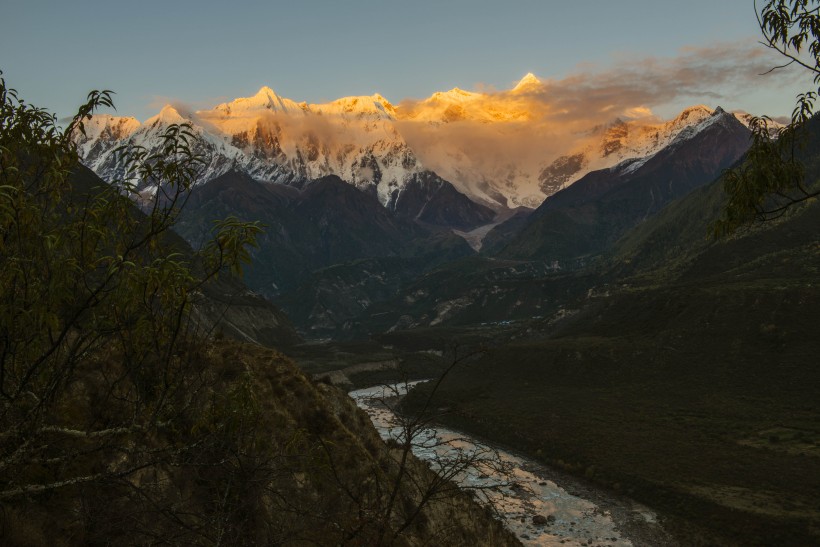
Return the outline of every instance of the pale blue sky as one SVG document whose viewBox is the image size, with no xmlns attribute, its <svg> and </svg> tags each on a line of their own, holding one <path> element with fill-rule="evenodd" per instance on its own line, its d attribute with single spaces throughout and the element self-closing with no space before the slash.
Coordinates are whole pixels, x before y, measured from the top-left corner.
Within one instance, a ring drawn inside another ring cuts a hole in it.
<svg viewBox="0 0 820 547">
<path fill-rule="evenodd" d="M 298 101 L 321 102 L 348 95 L 380 93 L 395 103 L 407 97 L 419 98 L 454 87 L 506 89 L 529 71 L 544 79 L 559 79 L 582 72 L 611 72 L 652 56 L 657 67 L 672 64 L 685 48 L 754 42 L 758 35 L 752 0 L 710 0 L 530 1 L 442 0 L 434 1 L 304 0 L 288 2 L 214 1 L 0 0 L 0 66 L 8 83 L 27 100 L 63 116 L 72 112 L 91 88 L 115 89 L 118 112 L 145 120 L 167 102 L 182 101 L 200 109 L 240 96 L 251 96 L 261 85 L 268 85 L 282 95 Z M 784 89 L 770 76 L 730 89 L 724 87 L 704 99 L 682 96 L 649 106 L 667 116 L 694 101 L 774 115 L 789 114 L 796 93 L 811 83 L 809 77 Z"/>
</svg>

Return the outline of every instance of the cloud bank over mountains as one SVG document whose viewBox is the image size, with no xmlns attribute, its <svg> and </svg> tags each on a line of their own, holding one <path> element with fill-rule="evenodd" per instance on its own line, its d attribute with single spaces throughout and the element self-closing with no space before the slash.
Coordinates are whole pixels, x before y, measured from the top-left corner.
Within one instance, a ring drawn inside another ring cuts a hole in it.
<svg viewBox="0 0 820 547">
<path fill-rule="evenodd" d="M 591 170 L 613 166 L 624 159 L 647 156 L 670 142 L 683 127 L 701 122 L 719 105 L 732 110 L 732 98 L 755 84 L 772 65 L 766 51 L 744 43 L 685 49 L 675 58 L 621 59 L 614 68 L 601 71 L 587 65 L 563 79 L 541 79 L 529 73 L 508 90 L 467 91 L 458 88 L 436 93 L 425 99 L 405 99 L 395 105 L 380 95 L 346 97 L 323 104 L 309 104 L 282 97 L 269 87 L 263 87 L 253 96 L 222 103 L 212 109 L 196 109 L 177 100 L 163 110 L 200 127 L 234 164 L 243 153 L 248 156 L 249 171 L 256 176 L 286 177 L 288 182 L 335 174 L 363 189 L 373 185 L 382 203 L 390 202 L 412 174 L 431 169 L 473 199 L 489 204 L 536 207 L 548 196 Z M 711 103 L 688 108 L 668 121 L 655 114 L 673 104 Z M 793 71 L 777 76 L 787 82 L 794 77 Z M 145 123 L 165 119 L 160 115 Z"/>
</svg>

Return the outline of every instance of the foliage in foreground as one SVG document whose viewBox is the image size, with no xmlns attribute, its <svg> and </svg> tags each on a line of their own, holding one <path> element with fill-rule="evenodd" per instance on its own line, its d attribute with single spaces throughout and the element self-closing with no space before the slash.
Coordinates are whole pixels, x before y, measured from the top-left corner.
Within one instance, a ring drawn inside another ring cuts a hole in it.
<svg viewBox="0 0 820 547">
<path fill-rule="evenodd" d="M 171 243 L 170 231 L 201 159 L 190 153 L 186 128 L 172 125 L 165 134 L 163 151 L 150 157 L 141 149 L 123 150 L 123 160 L 139 177 L 153 182 L 157 188 L 148 214 L 137 213 L 129 197 L 133 187 L 125 183 L 82 188 L 81 169 L 71 137 L 99 106 L 111 106 L 110 92 L 93 92 L 65 130 L 59 128 L 53 115 L 25 103 L 0 79 L 0 372 L 0 470 L 0 500 L 129 475 L 180 449 L 171 443 L 156 447 L 134 442 L 133 435 L 152 436 L 175 423 L 202 384 L 200 370 L 180 356 L 197 334 L 190 315 L 192 300 L 205 282 L 248 259 L 247 248 L 260 227 L 230 220 L 217 227 L 214 239 L 196 256 Z M 100 454 L 121 454 L 107 465 L 88 465 L 90 461 L 100 462 Z M 53 446 L 69 441 L 73 448 L 55 453 Z M 97 378 L 92 385 L 82 385 L 91 373 Z M 83 400 L 95 402 L 93 407 L 78 405 Z"/>
<path fill-rule="evenodd" d="M 820 196 L 820 187 L 816 180 L 807 180 L 804 167 L 799 158 L 806 142 L 805 126 L 813 116 L 819 90 L 810 90 L 798 96 L 790 123 L 778 128 L 768 116 L 753 118 L 750 125 L 752 133 L 752 145 L 743 163 L 727 172 L 723 183 L 728 199 L 722 218 L 714 226 L 715 234 L 730 234 L 751 223 L 770 220 L 780 217 L 797 204 Z M 773 68 L 772 71 L 794 65 L 805 69 L 812 74 L 814 86 L 820 85 L 820 0 L 767 0 L 756 12 L 764 45 L 776 52 L 785 60 L 785 64 Z"/>
<path fill-rule="evenodd" d="M 122 160 L 141 187 L 145 214 L 134 208 L 135 186 L 127 180 L 104 185 L 79 165 L 72 138 L 98 106 L 111 106 L 110 92 L 93 92 L 65 131 L 58 128 L 55 117 L 22 101 L 0 81 L 0 543 L 26 545 L 152 543 L 216 545 L 223 544 L 415 544 L 435 538 L 439 544 L 516 544 L 515 540 L 456 487 L 442 488 L 443 495 L 430 499 L 406 478 L 440 484 L 441 480 L 417 460 L 405 457 L 398 462 L 351 400 L 333 387 L 314 385 L 281 355 L 255 346 L 209 341 L 191 309 L 205 285 L 226 270 L 239 271 L 261 227 L 230 218 L 216 223 L 211 240 L 195 253 L 170 232 L 204 160 L 191 152 L 189 127 L 172 125 L 165 131 L 163 148 L 153 155 L 140 148 L 121 149 Z"/>
</svg>

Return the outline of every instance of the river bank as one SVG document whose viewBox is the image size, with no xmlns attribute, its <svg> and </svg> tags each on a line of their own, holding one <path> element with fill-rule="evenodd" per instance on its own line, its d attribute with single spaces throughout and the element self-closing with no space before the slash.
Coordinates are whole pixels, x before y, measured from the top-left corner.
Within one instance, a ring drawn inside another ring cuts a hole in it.
<svg viewBox="0 0 820 547">
<path fill-rule="evenodd" d="M 634 501 L 585 483 L 559 470 L 552 469 L 513 452 L 451 429 L 436 427 L 419 433 L 418 438 L 436 440 L 431 443 L 419 442 L 413 453 L 422 460 L 433 463 L 447 451 L 458 450 L 465 451 L 491 449 L 508 468 L 510 474 L 503 477 L 488 470 L 467 469 L 456 479 L 460 484 L 478 490 L 493 504 L 500 519 L 525 545 L 607 546 L 677 545 L 663 528 L 652 510 Z M 386 402 L 405 393 L 405 386 L 376 386 L 349 392 L 350 396 L 367 412 L 383 439 L 396 439 L 401 433 L 394 415 Z M 418 382 L 407 384 L 410 389 Z"/>
</svg>

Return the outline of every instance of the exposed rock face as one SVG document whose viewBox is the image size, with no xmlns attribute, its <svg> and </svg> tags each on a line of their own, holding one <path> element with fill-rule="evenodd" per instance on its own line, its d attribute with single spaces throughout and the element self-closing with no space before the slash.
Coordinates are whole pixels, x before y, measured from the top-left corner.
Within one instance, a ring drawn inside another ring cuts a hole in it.
<svg viewBox="0 0 820 547">
<path fill-rule="evenodd" d="M 542 171 L 539 176 L 540 187 L 546 195 L 552 195 L 566 186 L 568 182 L 588 164 L 589 160 L 583 153 L 576 153 L 576 154 L 560 157 Z"/>
<path fill-rule="evenodd" d="M 621 120 L 616 120 L 610 129 L 605 133 L 604 138 L 600 146 L 600 152 L 603 158 L 619 152 L 624 148 L 629 135 L 629 126 Z"/>
<path fill-rule="evenodd" d="M 532 523 L 536 526 L 546 526 L 550 525 L 554 523 L 556 519 L 553 515 L 549 515 L 545 517 L 544 515 L 535 515 L 532 519 Z"/>
<path fill-rule="evenodd" d="M 749 148 L 749 130 L 733 115 L 719 109 L 694 125 L 686 125 L 687 119 L 681 120 L 682 127 L 668 145 L 652 156 L 626 160 L 611 168 L 592 172 L 546 200 L 527 220 L 499 254 L 507 258 L 539 258 L 553 260 L 566 260 L 596 253 L 606 249 L 628 230 L 660 210 L 670 202 L 715 179 Z M 487 236 L 501 247 L 492 232 Z M 503 225 L 495 229 L 501 232 L 505 231 Z"/>
</svg>

